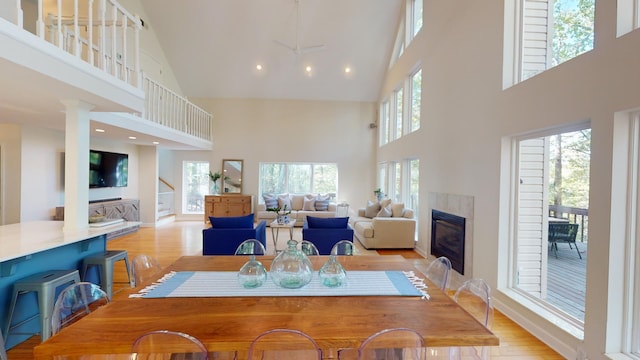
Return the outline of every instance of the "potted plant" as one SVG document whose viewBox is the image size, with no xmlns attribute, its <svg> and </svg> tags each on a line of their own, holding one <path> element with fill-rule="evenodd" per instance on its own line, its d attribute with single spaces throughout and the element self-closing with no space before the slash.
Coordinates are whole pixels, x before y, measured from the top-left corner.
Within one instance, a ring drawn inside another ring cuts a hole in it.
<svg viewBox="0 0 640 360">
<path fill-rule="evenodd" d="M 276 213 L 276 219 L 278 224 L 285 224 L 289 222 L 288 215 L 292 212 L 289 210 L 287 210 L 287 205 L 285 204 L 283 208 L 278 207 L 268 208 L 265 210 L 267 211 Z"/>
<path fill-rule="evenodd" d="M 374 190 L 374 193 L 378 201 L 381 201 L 384 196 L 384 194 L 380 188 L 376 188 L 378 189 Z"/>
<path fill-rule="evenodd" d="M 220 171 L 213 173 L 210 170 L 209 175 L 209 177 L 213 184 L 211 190 L 212 194 L 217 194 L 219 193 L 217 181 L 222 177 L 222 175 Z M 225 179 L 226 180 L 229 178 L 225 176 L 224 180 Z"/>
</svg>

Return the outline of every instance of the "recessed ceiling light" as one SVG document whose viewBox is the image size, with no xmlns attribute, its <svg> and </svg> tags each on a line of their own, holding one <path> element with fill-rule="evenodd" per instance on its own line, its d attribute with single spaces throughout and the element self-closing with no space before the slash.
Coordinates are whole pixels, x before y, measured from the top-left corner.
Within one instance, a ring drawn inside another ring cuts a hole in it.
<svg viewBox="0 0 640 360">
<path fill-rule="evenodd" d="M 261 64 L 257 64 L 256 67 L 257 70 L 260 71 L 264 68 L 262 66 Z"/>
<path fill-rule="evenodd" d="M 136 140 L 137 138 L 134 136 L 129 136 L 128 138 L 132 140 Z"/>
<path fill-rule="evenodd" d="M 348 74 L 349 73 L 351 72 L 351 68 L 349 67 L 345 67 L 344 72 Z"/>
<path fill-rule="evenodd" d="M 310 66 L 306 66 L 305 69 L 306 72 L 309 73 L 312 71 L 312 67 Z"/>
<path fill-rule="evenodd" d="M 106 131 L 104 129 L 96 128 L 95 131 L 98 132 L 103 133 Z"/>
</svg>

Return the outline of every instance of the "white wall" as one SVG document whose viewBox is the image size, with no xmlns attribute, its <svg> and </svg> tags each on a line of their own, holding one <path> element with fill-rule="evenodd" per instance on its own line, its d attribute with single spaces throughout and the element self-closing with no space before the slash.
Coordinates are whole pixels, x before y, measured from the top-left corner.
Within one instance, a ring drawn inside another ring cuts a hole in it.
<svg viewBox="0 0 640 360">
<path fill-rule="evenodd" d="M 138 146 L 125 143 L 121 143 L 99 138 L 92 138 L 90 142 L 90 149 L 112 152 L 128 154 L 128 187 L 100 188 L 94 188 L 89 190 L 89 201 L 118 198 L 128 199 L 130 198 L 139 199 L 139 163 Z M 141 207 L 145 204 L 141 203 Z"/>
<path fill-rule="evenodd" d="M 64 134 L 60 131 L 27 125 L 20 125 L 0 124 L 0 143 L 3 149 L 2 153 L 5 217 L 6 224 L 28 221 L 43 220 L 51 220 L 55 212 L 55 207 L 64 205 Z M 89 201 L 96 200 L 118 198 L 138 198 L 138 148 L 133 145 L 106 141 L 102 139 L 91 139 L 91 149 L 124 153 L 129 154 L 129 173 L 128 186 L 123 188 L 111 188 L 89 189 Z"/>
<path fill-rule="evenodd" d="M 382 94 L 388 95 L 416 63 L 423 63 L 422 126 L 418 132 L 380 149 L 377 160 L 390 160 L 416 156 L 420 159 L 420 204 L 428 204 L 428 192 L 473 195 L 475 203 L 473 275 L 487 280 L 495 290 L 494 297 L 500 310 L 521 316 L 517 319 L 536 335 L 546 340 L 568 357 L 575 358 L 575 349 L 581 345 L 587 350 L 589 359 L 604 359 L 607 304 L 608 277 L 611 200 L 612 133 L 614 113 L 640 106 L 637 88 L 640 78 L 640 32 L 636 31 L 616 40 L 616 1 L 596 0 L 596 42 L 594 50 L 513 87 L 502 91 L 504 0 L 470 2 L 465 0 L 434 1 L 424 0 L 424 27 L 396 65 L 387 74 Z M 554 327 L 548 321 L 529 312 L 506 295 L 507 247 L 507 218 L 500 218 L 501 143 L 504 137 L 539 129 L 580 121 L 590 118 L 592 126 L 592 150 L 589 230 L 590 238 L 599 240 L 590 242 L 587 275 L 585 337 L 583 343 Z M 428 247 L 428 208 L 423 206 L 419 217 L 421 246 Z M 622 295 L 610 294 L 614 298 Z"/>
<path fill-rule="evenodd" d="M 2 213 L 0 217 L 0 224 L 11 224 L 20 222 L 21 196 L 21 126 L 14 124 L 0 124 L 0 145 L 2 148 L 0 163 L 1 168 L 0 172 L 2 176 L 1 187 L 3 204 L 0 205 Z"/>
<path fill-rule="evenodd" d="M 182 94 L 182 91 L 167 60 L 153 29 L 154 24 L 150 22 L 145 12 L 143 7 L 138 0 L 118 0 L 119 3 L 132 14 L 137 15 L 145 22 L 145 26 L 140 32 L 140 63 L 141 67 L 149 77 L 167 87 L 178 94 Z"/>
<path fill-rule="evenodd" d="M 60 206 L 64 199 L 63 181 L 64 177 L 63 159 L 64 145 L 64 136 L 61 132 L 44 128 L 26 125 L 22 127 L 21 180 L 21 197 L 20 222 L 38 220 L 51 220 L 55 212 L 55 207 Z"/>
<path fill-rule="evenodd" d="M 372 197 L 375 183 L 375 147 L 376 131 L 369 129 L 369 123 L 376 121 L 377 107 L 374 103 L 352 102 L 286 100 L 233 99 L 190 99 L 214 116 L 214 150 L 208 158 L 213 172 L 221 169 L 222 159 L 244 159 L 243 193 L 254 195 L 257 203 L 259 181 L 258 174 L 260 162 L 319 162 L 337 163 L 339 173 L 338 200 L 344 200 L 351 204 L 351 209 L 366 206 L 366 200 Z"/>
</svg>

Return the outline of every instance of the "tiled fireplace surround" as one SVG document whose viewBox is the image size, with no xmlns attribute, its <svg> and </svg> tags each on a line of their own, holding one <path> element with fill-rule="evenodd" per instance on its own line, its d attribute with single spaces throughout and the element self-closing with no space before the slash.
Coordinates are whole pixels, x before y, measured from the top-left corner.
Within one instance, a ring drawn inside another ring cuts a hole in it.
<svg viewBox="0 0 640 360">
<path fill-rule="evenodd" d="M 473 278 L 473 244 L 474 208 L 474 197 L 470 196 L 453 194 L 437 193 L 431 192 L 429 195 L 429 210 L 428 214 L 429 218 L 427 222 L 429 229 L 427 242 L 430 250 L 431 218 L 431 210 L 438 210 L 465 218 L 465 253 L 464 278 L 458 273 L 454 271 L 454 276 L 451 277 L 450 288 L 457 288 L 466 279 Z"/>
</svg>

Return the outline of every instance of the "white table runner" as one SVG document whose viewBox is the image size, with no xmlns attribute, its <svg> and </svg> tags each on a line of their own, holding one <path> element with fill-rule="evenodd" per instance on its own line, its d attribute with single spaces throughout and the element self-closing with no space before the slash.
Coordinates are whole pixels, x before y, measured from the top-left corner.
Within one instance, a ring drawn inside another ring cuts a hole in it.
<svg viewBox="0 0 640 360">
<path fill-rule="evenodd" d="M 238 283 L 237 272 L 225 271 L 197 271 L 193 272 L 170 272 L 156 283 L 129 297 L 155 298 L 176 297 L 240 297 L 263 296 L 418 296 L 428 298 L 427 287 L 422 280 L 412 272 L 392 271 L 347 271 L 347 284 L 341 287 L 331 288 L 322 285 L 315 271 L 312 281 L 304 287 L 297 289 L 287 289 L 276 286 L 269 277 L 263 286 L 252 289 L 245 289 Z"/>
</svg>

